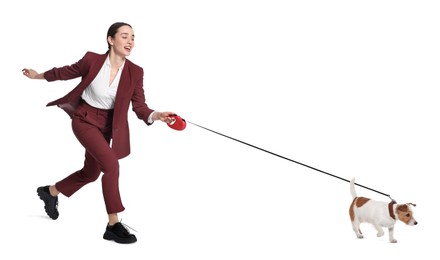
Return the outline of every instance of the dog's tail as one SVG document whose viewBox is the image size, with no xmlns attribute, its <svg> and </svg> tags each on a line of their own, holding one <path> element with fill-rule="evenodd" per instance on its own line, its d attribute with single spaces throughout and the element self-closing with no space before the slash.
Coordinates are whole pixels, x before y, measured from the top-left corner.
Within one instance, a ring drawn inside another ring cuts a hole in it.
<svg viewBox="0 0 440 260">
<path fill-rule="evenodd" d="M 357 197 L 357 195 L 355 189 L 355 178 L 353 178 L 350 182 L 350 188 L 351 194 L 353 199 Z"/>
</svg>

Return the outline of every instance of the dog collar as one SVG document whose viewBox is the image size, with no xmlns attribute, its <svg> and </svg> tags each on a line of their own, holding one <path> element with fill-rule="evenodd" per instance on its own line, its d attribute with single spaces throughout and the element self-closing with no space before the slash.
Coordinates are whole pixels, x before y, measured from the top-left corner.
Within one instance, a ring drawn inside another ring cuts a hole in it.
<svg viewBox="0 0 440 260">
<path fill-rule="evenodd" d="M 394 201 L 393 201 L 389 203 L 388 206 L 389 213 L 391 218 L 395 220 L 396 219 L 393 208 L 393 205 L 397 203 Z"/>
</svg>

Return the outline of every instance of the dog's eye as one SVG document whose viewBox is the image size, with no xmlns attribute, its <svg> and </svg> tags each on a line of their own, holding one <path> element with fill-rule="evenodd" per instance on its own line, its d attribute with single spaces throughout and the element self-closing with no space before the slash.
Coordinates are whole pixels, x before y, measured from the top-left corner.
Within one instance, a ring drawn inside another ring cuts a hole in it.
<svg viewBox="0 0 440 260">
<path fill-rule="evenodd" d="M 410 214 L 408 213 L 407 212 L 406 217 L 410 217 Z"/>
</svg>

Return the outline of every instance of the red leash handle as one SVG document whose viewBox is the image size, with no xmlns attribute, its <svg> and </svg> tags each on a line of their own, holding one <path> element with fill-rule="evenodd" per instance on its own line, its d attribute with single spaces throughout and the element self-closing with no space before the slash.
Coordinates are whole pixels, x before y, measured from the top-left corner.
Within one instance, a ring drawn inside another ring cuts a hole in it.
<svg viewBox="0 0 440 260">
<path fill-rule="evenodd" d="M 174 120 L 170 123 L 167 124 L 169 127 L 175 130 L 180 131 L 184 130 L 186 127 L 186 123 L 185 119 L 184 119 L 177 115 L 174 115 L 173 118 Z"/>
</svg>

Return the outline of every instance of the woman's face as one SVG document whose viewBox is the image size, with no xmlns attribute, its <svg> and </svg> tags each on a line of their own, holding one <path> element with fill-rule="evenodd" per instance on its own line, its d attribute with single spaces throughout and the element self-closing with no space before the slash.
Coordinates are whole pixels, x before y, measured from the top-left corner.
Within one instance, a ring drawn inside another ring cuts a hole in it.
<svg viewBox="0 0 440 260">
<path fill-rule="evenodd" d="M 129 56 L 132 49 L 133 49 L 134 45 L 134 33 L 131 27 L 126 25 L 119 27 L 113 39 L 110 35 L 108 38 L 109 43 L 114 52 L 118 55 L 123 56 Z"/>
</svg>

